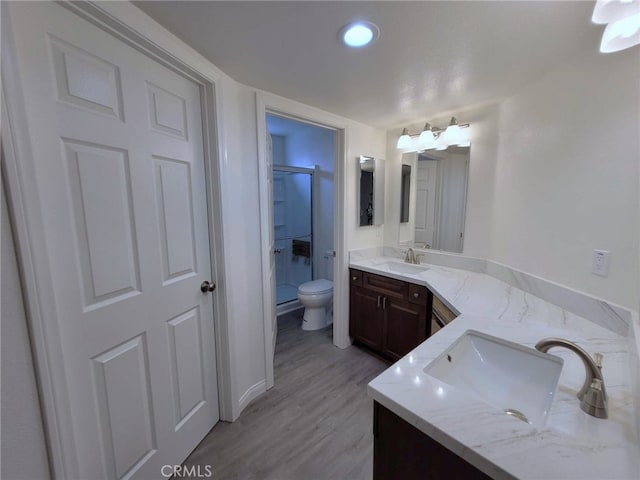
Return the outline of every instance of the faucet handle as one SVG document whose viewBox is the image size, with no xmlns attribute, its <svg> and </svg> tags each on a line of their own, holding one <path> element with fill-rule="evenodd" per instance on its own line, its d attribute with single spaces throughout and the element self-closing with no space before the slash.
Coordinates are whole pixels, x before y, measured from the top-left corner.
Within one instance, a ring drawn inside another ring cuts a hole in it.
<svg viewBox="0 0 640 480">
<path fill-rule="evenodd" d="M 598 367 L 600 370 L 602 367 L 602 363 L 603 357 L 602 353 L 594 353 L 594 362 L 597 368 Z"/>
</svg>

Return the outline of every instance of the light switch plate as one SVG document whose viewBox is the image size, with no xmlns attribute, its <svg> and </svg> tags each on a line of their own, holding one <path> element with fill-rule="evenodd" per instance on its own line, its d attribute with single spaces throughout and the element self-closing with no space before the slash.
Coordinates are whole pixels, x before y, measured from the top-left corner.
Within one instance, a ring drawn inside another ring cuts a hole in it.
<svg viewBox="0 0 640 480">
<path fill-rule="evenodd" d="M 610 251 L 594 249 L 592 257 L 592 273 L 601 276 L 608 276 L 609 272 L 610 258 L 609 260 Z"/>
</svg>

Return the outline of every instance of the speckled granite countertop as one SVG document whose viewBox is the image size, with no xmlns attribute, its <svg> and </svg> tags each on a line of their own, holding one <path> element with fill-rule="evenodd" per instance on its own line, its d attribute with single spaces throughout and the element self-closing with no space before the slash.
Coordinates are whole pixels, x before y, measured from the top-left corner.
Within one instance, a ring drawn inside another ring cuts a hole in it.
<svg viewBox="0 0 640 480">
<path fill-rule="evenodd" d="M 640 479 L 640 443 L 638 438 L 636 405 L 640 405 L 636 392 L 635 345 L 630 336 L 621 335 L 483 273 L 427 264 L 428 270 L 415 274 L 404 274 L 390 270 L 385 264 L 402 261 L 396 258 L 380 256 L 350 260 L 350 267 L 426 286 L 460 316 L 373 380 L 367 388 L 371 397 L 493 478 L 598 479 Z M 565 360 L 555 397 L 544 428 L 537 428 L 516 419 L 425 373 L 423 369 L 469 328 L 532 347 L 544 337 L 563 337 L 575 342 L 591 354 L 598 351 L 604 355 L 603 372 L 608 395 L 609 419 L 595 419 L 583 412 L 575 395 L 584 381 L 584 365 L 575 354 L 565 349 L 555 348 L 548 352 Z"/>
</svg>

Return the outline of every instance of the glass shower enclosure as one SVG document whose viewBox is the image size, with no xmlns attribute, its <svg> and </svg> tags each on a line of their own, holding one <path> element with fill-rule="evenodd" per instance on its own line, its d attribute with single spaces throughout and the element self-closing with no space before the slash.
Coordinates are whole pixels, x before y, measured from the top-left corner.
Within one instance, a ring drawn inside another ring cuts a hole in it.
<svg viewBox="0 0 640 480">
<path fill-rule="evenodd" d="M 276 281 L 276 304 L 280 305 L 297 300 L 297 291 L 300 284 L 313 280 L 312 207 L 313 169 L 283 166 L 273 166 L 273 199 Z"/>
</svg>

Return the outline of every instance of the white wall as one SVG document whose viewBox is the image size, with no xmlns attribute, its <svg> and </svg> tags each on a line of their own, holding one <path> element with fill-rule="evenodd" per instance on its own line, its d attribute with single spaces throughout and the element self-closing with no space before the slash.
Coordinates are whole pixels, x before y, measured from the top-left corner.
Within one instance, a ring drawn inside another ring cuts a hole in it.
<svg viewBox="0 0 640 480">
<path fill-rule="evenodd" d="M 222 123 L 224 139 L 224 153 L 221 162 L 221 177 L 223 222 L 222 226 L 224 239 L 227 306 L 231 352 L 231 372 L 232 378 L 233 416 L 234 420 L 254 396 L 264 391 L 265 372 L 264 359 L 264 340 L 261 274 L 259 201 L 255 101 L 255 92 L 225 76 L 222 83 Z"/>
<path fill-rule="evenodd" d="M 1 301 L 2 319 L 0 332 L 1 340 L 1 409 L 2 427 L 0 443 L 2 459 L 0 477 L 13 480 L 45 479 L 50 478 L 45 442 L 44 432 L 35 378 L 33 361 L 29 339 L 14 246 L 4 190 L 2 188 L 1 197 Z"/>
<path fill-rule="evenodd" d="M 638 255 L 640 126 L 640 66 L 637 47 L 626 51 L 605 55 L 594 52 L 573 60 L 558 70 L 531 84 L 500 105 L 498 133 L 500 139 L 496 167 L 491 257 L 497 261 L 633 309 L 638 307 L 639 269 Z M 594 248 L 611 250 L 611 271 L 607 278 L 591 275 L 591 253 Z"/>
<path fill-rule="evenodd" d="M 385 159 L 385 184 L 387 185 L 390 162 L 386 160 L 386 136 L 385 132 L 363 124 L 345 119 L 348 123 L 346 163 L 347 167 L 345 178 L 345 218 L 346 226 L 347 250 L 353 249 L 383 246 L 384 232 L 389 221 L 386 215 L 387 209 L 385 207 L 384 225 L 359 227 L 359 199 L 358 195 L 359 169 L 359 159 L 361 155 L 371 156 L 377 159 Z M 385 204 L 387 200 L 388 187 L 385 185 Z"/>
</svg>

